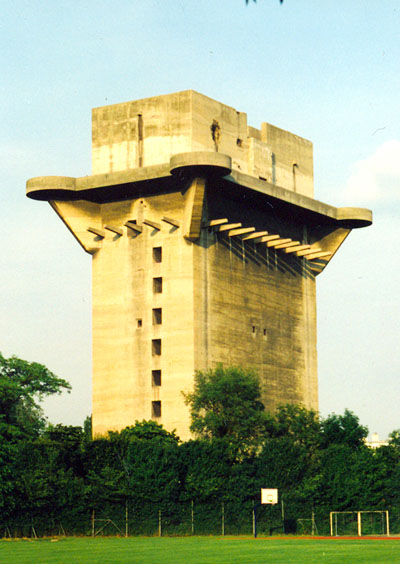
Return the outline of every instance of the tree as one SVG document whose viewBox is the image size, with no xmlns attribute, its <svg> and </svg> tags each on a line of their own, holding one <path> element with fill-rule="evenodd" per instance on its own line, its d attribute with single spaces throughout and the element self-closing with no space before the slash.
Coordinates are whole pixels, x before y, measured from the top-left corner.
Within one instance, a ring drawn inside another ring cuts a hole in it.
<svg viewBox="0 0 400 564">
<path fill-rule="evenodd" d="M 400 447 L 400 429 L 394 429 L 389 435 L 389 444 L 394 447 Z"/>
<path fill-rule="evenodd" d="M 92 415 L 86 417 L 83 424 L 83 428 L 84 440 L 86 442 L 90 442 L 92 439 Z"/>
<path fill-rule="evenodd" d="M 182 464 L 179 457 L 179 440 L 175 433 L 170 433 L 154 421 L 136 421 L 134 425 L 119 431 L 111 431 L 106 438 L 96 438 L 85 445 L 86 466 L 86 492 L 87 500 L 91 508 L 107 517 L 117 515 L 120 507 L 131 506 L 135 515 L 140 514 L 140 532 L 150 531 L 160 508 L 165 516 L 178 503 L 182 480 Z"/>
<path fill-rule="evenodd" d="M 301 445 L 309 449 L 313 449 L 317 448 L 320 442 L 321 426 L 318 413 L 313 410 L 310 410 L 300 405 L 292 404 L 280 405 L 275 412 L 267 414 L 266 435 L 271 438 L 285 438 L 290 439 L 293 443 Z"/>
<path fill-rule="evenodd" d="M 22 439 L 34 439 L 45 427 L 45 419 L 38 403 L 42 397 L 55 393 L 60 393 L 62 389 L 70 389 L 70 385 L 64 380 L 58 378 L 45 367 L 37 363 L 32 363 L 13 357 L 6 359 L 0 352 L 0 508 L 11 507 L 13 500 L 13 492 L 16 478 L 14 465 L 18 454 L 18 449 Z"/>
<path fill-rule="evenodd" d="M 229 490 L 229 482 L 232 469 L 232 465 L 226 443 L 220 440 L 214 440 L 213 442 L 201 440 L 191 440 L 181 445 L 180 450 L 181 459 L 185 469 L 184 473 L 183 494 L 184 499 L 195 499 L 198 501 L 220 500 L 224 498 Z"/>
<path fill-rule="evenodd" d="M 199 438 L 210 440 L 215 439 L 223 439 L 229 442 L 234 453 L 243 453 L 252 451 L 257 447 L 261 439 L 264 428 L 265 418 L 264 407 L 260 398 L 260 384 L 257 376 L 253 371 L 235 367 L 224 368 L 221 364 L 205 372 L 196 372 L 194 380 L 194 392 L 184 394 L 186 404 L 190 406 L 191 416 L 191 423 L 190 430 Z"/>
<path fill-rule="evenodd" d="M 39 403 L 43 397 L 54 394 L 58 394 L 65 390 L 71 390 L 69 383 L 55 375 L 44 366 L 38 363 L 25 361 L 13 356 L 7 359 L 0 352 L 0 435 L 8 439 L 17 439 L 27 435 L 36 435 L 45 427 L 45 419 Z"/>
<path fill-rule="evenodd" d="M 359 419 L 354 413 L 346 409 L 343 415 L 330 414 L 321 424 L 322 436 L 322 449 L 334 444 L 345 445 L 354 448 L 358 448 L 365 445 L 365 440 L 368 435 L 368 428 L 360 424 Z"/>
<path fill-rule="evenodd" d="M 161 443 L 172 443 L 177 444 L 179 443 L 179 439 L 175 432 L 176 431 L 169 432 L 161 425 L 154 421 L 148 420 L 144 420 L 140 421 L 135 421 L 135 426 L 129 426 L 118 432 L 109 431 L 109 437 L 115 436 L 119 434 L 122 440 L 130 442 L 138 440 L 155 440 Z"/>
<path fill-rule="evenodd" d="M 79 426 L 57 424 L 57 425 L 48 424 L 41 438 L 48 448 L 54 450 L 54 456 L 59 466 L 68 469 L 72 469 L 75 475 L 83 476 L 83 447 L 85 438 L 83 429 Z"/>
</svg>

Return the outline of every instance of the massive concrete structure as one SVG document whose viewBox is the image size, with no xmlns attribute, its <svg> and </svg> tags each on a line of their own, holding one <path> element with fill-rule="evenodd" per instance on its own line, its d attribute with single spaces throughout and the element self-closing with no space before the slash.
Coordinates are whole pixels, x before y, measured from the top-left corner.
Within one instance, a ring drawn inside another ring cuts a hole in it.
<svg viewBox="0 0 400 564">
<path fill-rule="evenodd" d="M 170 430 L 176 428 L 181 438 L 189 438 L 189 416 L 181 392 L 191 388 L 194 371 L 218 364 L 252 366 L 260 373 L 265 407 L 274 408 L 278 403 L 297 402 L 314 409 L 318 407 L 315 280 L 352 229 L 371 224 L 371 212 L 356 208 L 336 208 L 313 199 L 313 151 L 311 142 L 264 122 L 259 130 L 247 125 L 247 115 L 191 90 L 178 93 L 93 109 L 93 175 L 80 178 L 42 177 L 27 181 L 28 197 L 48 201 L 85 251 L 93 255 L 93 423 L 94 435 L 125 427 L 137 420 L 154 418 Z"/>
</svg>

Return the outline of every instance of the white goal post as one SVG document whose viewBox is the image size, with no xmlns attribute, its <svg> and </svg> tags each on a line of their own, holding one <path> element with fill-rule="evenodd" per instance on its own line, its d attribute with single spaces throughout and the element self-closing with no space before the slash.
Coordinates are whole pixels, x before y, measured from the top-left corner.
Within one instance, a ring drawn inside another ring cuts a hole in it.
<svg viewBox="0 0 400 564">
<path fill-rule="evenodd" d="M 330 512 L 330 532 L 331 536 L 346 536 L 346 533 L 341 535 L 338 532 L 338 522 L 340 524 L 340 516 L 342 516 L 342 521 L 347 516 L 353 519 L 354 525 L 356 519 L 357 525 L 357 535 L 362 537 L 363 531 L 363 525 L 367 529 L 365 517 L 370 516 L 372 522 L 373 517 L 377 517 L 380 521 L 380 533 L 374 532 L 373 533 L 371 525 L 371 531 L 367 534 L 380 534 L 390 536 L 389 525 L 389 510 L 378 510 L 370 511 L 365 510 L 361 511 L 334 511 Z"/>
</svg>

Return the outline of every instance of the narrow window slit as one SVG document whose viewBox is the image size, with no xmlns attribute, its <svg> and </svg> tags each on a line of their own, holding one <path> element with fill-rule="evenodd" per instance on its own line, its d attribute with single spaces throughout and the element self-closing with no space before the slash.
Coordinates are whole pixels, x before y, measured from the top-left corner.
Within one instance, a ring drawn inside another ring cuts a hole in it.
<svg viewBox="0 0 400 564">
<path fill-rule="evenodd" d="M 152 370 L 152 385 L 153 387 L 157 387 L 161 386 L 161 370 Z"/>
<path fill-rule="evenodd" d="M 152 313 L 153 311 L 153 325 L 161 325 L 162 323 L 162 309 L 160 308 L 153 308 Z"/>
<path fill-rule="evenodd" d="M 162 277 L 157 277 L 153 278 L 153 292 L 156 293 L 162 293 L 163 286 L 163 282 Z"/>
<path fill-rule="evenodd" d="M 162 354 L 162 350 L 161 339 L 153 339 L 152 342 L 152 356 L 159 356 Z"/>
<path fill-rule="evenodd" d="M 162 247 L 153 247 L 153 262 L 156 263 L 161 263 L 162 261 Z"/>
<path fill-rule="evenodd" d="M 161 401 L 152 401 L 152 417 L 157 418 L 161 417 Z"/>
</svg>

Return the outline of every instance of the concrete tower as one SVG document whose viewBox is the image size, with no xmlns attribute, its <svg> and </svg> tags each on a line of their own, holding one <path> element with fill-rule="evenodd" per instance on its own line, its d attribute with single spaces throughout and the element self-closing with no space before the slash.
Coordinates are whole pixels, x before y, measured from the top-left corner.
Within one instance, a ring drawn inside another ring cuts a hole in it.
<svg viewBox="0 0 400 564">
<path fill-rule="evenodd" d="M 270 410 L 280 403 L 294 402 L 318 409 L 315 280 L 352 229 L 372 224 L 370 210 L 333 207 L 313 199 L 313 151 L 311 142 L 264 122 L 259 130 L 247 125 L 247 115 L 191 90 L 173 94 L 93 109 L 92 175 L 80 178 L 62 177 L 39 177 L 27 181 L 27 194 L 32 199 L 47 200 L 93 261 L 93 431 L 95 435 L 134 424 L 135 420 L 154 419 L 186 440 L 189 436 L 189 414 L 181 393 L 192 388 L 193 373 L 219 363 L 256 368 L 261 379 L 264 405 Z"/>
</svg>

